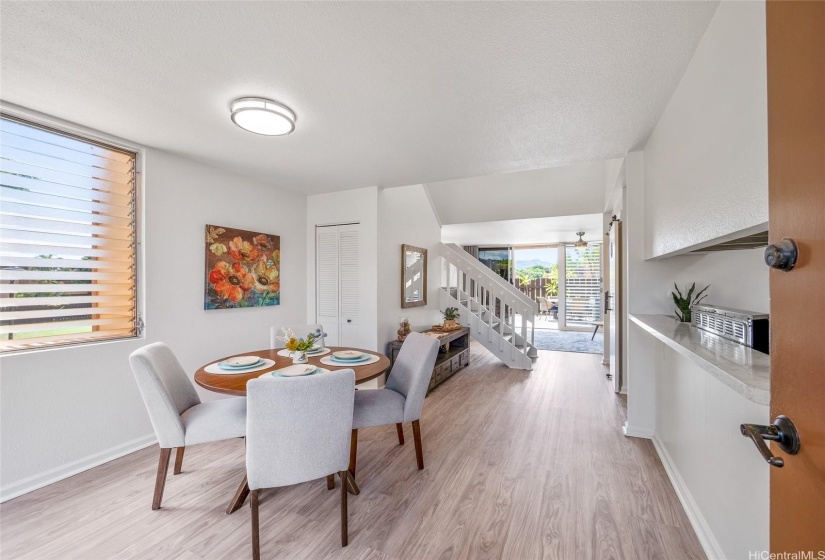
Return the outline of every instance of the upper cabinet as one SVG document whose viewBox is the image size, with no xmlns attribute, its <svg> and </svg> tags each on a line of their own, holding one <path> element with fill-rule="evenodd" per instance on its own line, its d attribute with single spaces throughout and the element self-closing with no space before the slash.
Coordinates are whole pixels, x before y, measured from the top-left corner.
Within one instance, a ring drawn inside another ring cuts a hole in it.
<svg viewBox="0 0 825 560">
<path fill-rule="evenodd" d="M 768 207 L 767 98 L 765 2 L 721 2 L 679 84 L 644 148 L 644 179 L 646 259 L 675 255 L 767 229 Z"/>
</svg>

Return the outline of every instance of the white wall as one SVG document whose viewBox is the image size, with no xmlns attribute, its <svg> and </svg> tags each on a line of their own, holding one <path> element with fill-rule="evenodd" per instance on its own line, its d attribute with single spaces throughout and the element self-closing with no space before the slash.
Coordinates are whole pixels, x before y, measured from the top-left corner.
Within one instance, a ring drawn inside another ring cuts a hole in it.
<svg viewBox="0 0 825 560">
<path fill-rule="evenodd" d="M 408 317 L 413 330 L 421 330 L 429 327 L 440 320 L 438 309 L 438 291 L 440 284 L 440 258 L 437 251 L 441 240 L 440 228 L 422 184 L 410 186 L 380 190 L 378 197 L 379 219 L 378 285 L 379 293 L 378 338 L 379 349 L 383 349 L 386 343 L 396 338 L 400 317 Z M 401 294 L 401 244 L 406 244 L 428 249 L 427 306 L 402 309 L 400 304 Z"/>
<path fill-rule="evenodd" d="M 442 225 L 455 224 L 602 213 L 604 209 L 605 179 L 605 165 L 602 161 L 551 168 L 432 183 L 426 185 Z"/>
<path fill-rule="evenodd" d="M 302 321 L 306 314 L 306 198 L 151 148 L 145 155 L 143 274 L 146 339 L 116 342 L 3 356 L 0 384 L 2 431 L 2 497 L 8 498 L 154 442 L 154 434 L 128 364 L 129 353 L 145 344 L 162 340 L 172 347 L 186 370 L 193 373 L 202 364 L 225 355 L 269 347 L 269 326 Z M 221 225 L 279 234 L 281 238 L 282 305 L 274 307 L 203 311 L 204 273 L 204 224 Z M 215 398 L 216 394 L 199 391 L 203 399 Z"/>
<path fill-rule="evenodd" d="M 654 257 L 692 247 L 709 245 L 711 241 L 729 234 L 766 223 L 768 217 L 767 104 L 765 3 L 761 1 L 721 2 L 680 83 L 644 148 L 645 180 L 647 187 L 645 256 Z"/>
<path fill-rule="evenodd" d="M 315 242 L 316 226 L 359 222 L 360 226 L 359 243 L 359 258 L 361 263 L 360 278 L 361 323 L 357 332 L 357 344 L 352 345 L 371 350 L 384 350 L 377 342 L 378 302 L 378 275 L 377 271 L 378 255 L 378 187 L 364 188 L 309 196 L 307 200 L 306 221 L 306 282 L 307 286 L 306 303 L 306 317 L 308 322 L 316 322 L 316 305 Z"/>
</svg>

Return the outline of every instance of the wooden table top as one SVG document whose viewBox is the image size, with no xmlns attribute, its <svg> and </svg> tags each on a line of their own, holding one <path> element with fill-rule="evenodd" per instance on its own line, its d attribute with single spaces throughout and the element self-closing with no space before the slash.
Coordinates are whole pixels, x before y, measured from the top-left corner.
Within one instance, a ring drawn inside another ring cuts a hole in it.
<svg viewBox="0 0 825 560">
<path fill-rule="evenodd" d="M 238 354 L 215 360 L 197 370 L 194 377 L 195 382 L 200 386 L 208 390 L 229 395 L 246 396 L 246 384 L 248 380 L 256 378 L 269 371 L 282 368 L 292 364 L 292 358 L 280 356 L 276 353 L 282 349 L 267 349 L 243 353 L 243 355 L 250 355 L 272 360 L 276 363 L 272 367 L 246 373 L 230 374 L 215 374 L 207 373 L 204 368 L 213 363 L 225 360 Z M 320 363 L 321 358 L 330 356 L 331 352 L 323 356 L 308 358 L 308 363 L 333 371 L 350 368 L 354 370 L 356 379 L 355 383 L 360 384 L 376 378 L 384 373 L 390 366 L 390 360 L 385 356 L 376 352 L 350 347 L 328 347 L 331 351 L 350 350 L 357 350 L 365 353 L 379 356 L 379 360 L 375 363 L 359 366 L 332 366 Z"/>
</svg>

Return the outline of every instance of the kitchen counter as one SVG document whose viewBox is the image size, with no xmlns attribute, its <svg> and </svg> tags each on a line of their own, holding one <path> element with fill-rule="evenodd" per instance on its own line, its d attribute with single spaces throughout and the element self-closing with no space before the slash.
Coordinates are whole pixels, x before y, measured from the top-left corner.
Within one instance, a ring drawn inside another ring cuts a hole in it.
<svg viewBox="0 0 825 560">
<path fill-rule="evenodd" d="M 642 314 L 630 315 L 630 319 L 647 332 L 752 402 L 763 405 L 770 405 L 770 359 L 767 355 L 709 332 L 698 329 L 673 317 L 665 315 Z"/>
</svg>

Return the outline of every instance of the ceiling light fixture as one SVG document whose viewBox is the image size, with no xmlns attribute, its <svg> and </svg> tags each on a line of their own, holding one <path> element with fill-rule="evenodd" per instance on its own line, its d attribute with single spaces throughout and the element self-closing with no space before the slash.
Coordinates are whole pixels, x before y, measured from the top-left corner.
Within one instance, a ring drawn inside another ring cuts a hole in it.
<svg viewBox="0 0 825 560">
<path fill-rule="evenodd" d="M 231 119 L 236 125 L 245 130 L 262 135 L 272 136 L 289 135 L 295 128 L 296 117 L 294 112 L 287 107 L 277 102 L 265 98 L 245 97 L 234 100 L 231 105 Z"/>
<path fill-rule="evenodd" d="M 574 247 L 577 248 L 587 248 L 588 246 L 588 242 L 584 241 L 582 238 L 585 233 L 583 232 L 578 232 L 575 234 L 579 236 L 579 240 L 575 243 Z"/>
</svg>

